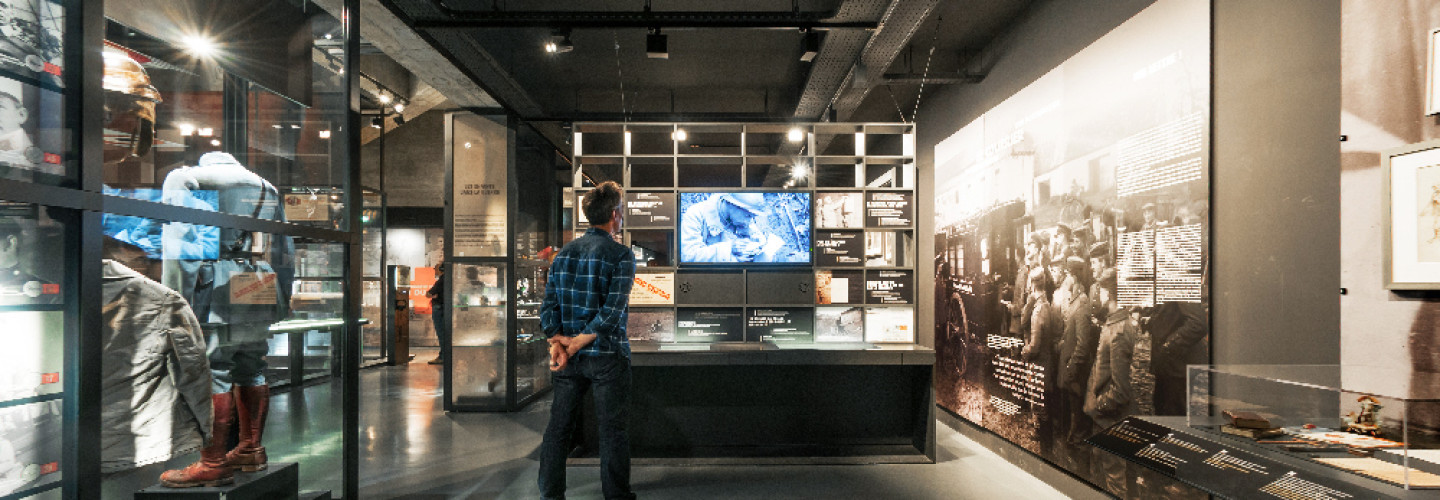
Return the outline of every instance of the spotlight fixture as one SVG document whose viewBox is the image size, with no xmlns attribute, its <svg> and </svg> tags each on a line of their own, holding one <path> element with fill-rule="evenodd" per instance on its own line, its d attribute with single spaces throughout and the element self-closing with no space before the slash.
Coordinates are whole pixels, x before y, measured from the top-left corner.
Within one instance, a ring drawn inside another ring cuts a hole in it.
<svg viewBox="0 0 1440 500">
<path fill-rule="evenodd" d="M 208 37 L 199 35 L 190 35 L 185 37 L 181 40 L 184 45 L 186 50 L 193 56 L 204 58 L 209 58 L 214 56 L 218 51 L 218 46 L 214 40 Z"/>
<path fill-rule="evenodd" d="M 403 125 L 406 121 L 403 115 L 397 115 L 395 118 L 395 122 L 397 126 L 402 125 Z"/>
<path fill-rule="evenodd" d="M 387 104 L 391 102 L 391 97 L 387 94 L 382 92 L 377 97 L 378 101 L 382 104 Z"/>
<path fill-rule="evenodd" d="M 805 138 L 805 134 L 803 130 L 797 127 L 794 127 L 789 130 L 787 134 L 787 138 L 789 142 L 795 143 L 799 143 Z"/>
<path fill-rule="evenodd" d="M 792 168 L 791 175 L 793 179 L 798 180 L 805 179 L 809 175 L 807 167 L 804 164 L 798 163 Z"/>
<path fill-rule="evenodd" d="M 812 62 L 818 55 L 820 48 L 820 38 L 819 33 L 811 29 L 802 30 L 803 35 L 803 39 L 802 43 L 803 51 L 800 61 L 804 62 Z"/>
<path fill-rule="evenodd" d="M 646 49 L 647 57 L 653 59 L 668 59 L 668 35 L 662 34 L 659 28 L 652 28 L 646 38 Z"/>
<path fill-rule="evenodd" d="M 688 133 L 683 129 L 676 129 L 672 135 L 672 139 L 678 142 L 685 142 L 688 138 Z"/>
<path fill-rule="evenodd" d="M 196 129 L 197 134 L 202 137 L 210 137 L 214 135 L 214 129 L 211 127 L 200 128 Z"/>
<path fill-rule="evenodd" d="M 398 102 L 393 106 L 393 109 L 398 113 L 402 113 L 405 108 L 405 107 L 404 103 Z"/>
<path fill-rule="evenodd" d="M 331 137 L 331 131 L 329 130 L 322 130 L 318 132 L 319 138 L 324 139 L 330 139 Z"/>
<path fill-rule="evenodd" d="M 379 116 L 373 116 L 370 121 L 370 126 L 373 128 L 383 128 L 383 118 Z"/>
<path fill-rule="evenodd" d="M 544 45 L 544 50 L 548 53 L 565 53 L 573 51 L 574 46 L 570 39 L 570 29 L 558 29 L 552 31 L 551 35 L 546 41 Z"/>
<path fill-rule="evenodd" d="M 196 130 L 195 125 L 188 123 L 179 123 L 177 127 L 181 136 L 190 136 L 194 134 Z"/>
<path fill-rule="evenodd" d="M 211 145 L 217 147 L 221 145 L 221 141 L 217 139 L 212 139 L 210 142 Z"/>
</svg>

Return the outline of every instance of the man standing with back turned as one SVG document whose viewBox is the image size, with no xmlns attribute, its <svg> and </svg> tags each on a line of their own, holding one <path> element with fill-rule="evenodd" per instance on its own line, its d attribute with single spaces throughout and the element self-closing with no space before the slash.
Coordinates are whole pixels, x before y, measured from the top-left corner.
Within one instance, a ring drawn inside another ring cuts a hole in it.
<svg viewBox="0 0 1440 500">
<path fill-rule="evenodd" d="M 599 437 L 603 493 L 606 499 L 634 499 L 630 486 L 630 451 L 627 431 L 631 376 L 630 351 L 626 331 L 628 300 L 636 269 L 632 252 L 611 238 L 623 226 L 622 192 L 616 183 L 607 181 L 585 195 L 581 206 L 592 227 L 583 235 L 563 247 L 552 262 L 541 312 L 542 329 L 549 340 L 553 390 L 552 412 L 542 441 L 538 485 L 544 499 L 563 499 L 566 485 L 565 459 L 573 446 L 573 432 L 585 392 L 593 387 Z"/>
</svg>

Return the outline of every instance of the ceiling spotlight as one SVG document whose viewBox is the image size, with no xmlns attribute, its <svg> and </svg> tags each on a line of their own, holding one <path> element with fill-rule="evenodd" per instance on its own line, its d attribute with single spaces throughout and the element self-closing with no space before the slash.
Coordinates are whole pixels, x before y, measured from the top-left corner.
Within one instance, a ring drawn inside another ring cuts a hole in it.
<svg viewBox="0 0 1440 500">
<path fill-rule="evenodd" d="M 544 45 L 544 50 L 548 53 L 566 53 L 572 51 L 574 47 L 570 39 L 570 29 L 558 29 L 552 31 L 551 35 L 546 41 Z"/>
<path fill-rule="evenodd" d="M 404 108 L 405 110 L 405 106 L 403 103 L 399 103 L 397 102 L 393 107 L 394 110 L 398 113 L 403 112 Z"/>
<path fill-rule="evenodd" d="M 214 129 L 211 127 L 206 127 L 204 128 L 200 128 L 196 129 L 197 134 L 202 137 L 210 137 L 214 135 Z"/>
<path fill-rule="evenodd" d="M 464 148 L 469 149 L 473 147 L 473 144 L 470 142 L 466 142 L 462 144 Z"/>
<path fill-rule="evenodd" d="M 387 94 L 382 92 L 377 97 L 378 101 L 383 104 L 387 104 L 391 102 L 391 97 Z"/>
<path fill-rule="evenodd" d="M 397 126 L 402 125 L 403 125 L 406 121 L 403 115 L 397 115 L 395 118 L 395 122 Z"/>
<path fill-rule="evenodd" d="M 302 128 L 301 125 L 297 124 L 291 124 L 290 127 L 292 129 L 298 129 Z"/>
<path fill-rule="evenodd" d="M 678 129 L 673 132 L 672 136 L 673 140 L 680 142 L 685 142 L 688 138 L 688 133 L 683 129 Z"/>
<path fill-rule="evenodd" d="M 373 116 L 370 121 L 370 126 L 373 128 L 383 128 L 383 118 L 379 116 Z"/>
<path fill-rule="evenodd" d="M 820 48 L 820 37 L 819 33 L 811 29 L 802 30 L 803 35 L 803 39 L 802 43 L 803 51 L 800 61 L 804 62 L 812 62 L 818 55 Z"/>
<path fill-rule="evenodd" d="M 330 139 L 331 137 L 331 131 L 329 130 L 322 130 L 318 132 L 319 138 L 324 139 Z"/>
<path fill-rule="evenodd" d="M 214 56 L 218 51 L 218 46 L 214 40 L 208 37 L 197 35 L 190 35 L 182 38 L 182 42 L 186 50 L 196 57 L 207 58 Z"/>
<path fill-rule="evenodd" d="M 221 141 L 217 139 L 212 139 L 210 142 L 211 145 L 217 147 L 221 145 Z"/>
<path fill-rule="evenodd" d="M 792 178 L 797 180 L 804 179 L 808 176 L 808 170 L 806 166 L 802 164 L 797 163 L 792 169 L 791 174 Z"/>
<path fill-rule="evenodd" d="M 646 49 L 647 57 L 653 59 L 668 59 L 668 36 L 661 33 L 658 28 L 653 28 L 646 38 Z"/>
<path fill-rule="evenodd" d="M 177 127 L 181 136 L 189 136 L 195 133 L 195 125 L 188 123 L 179 123 Z"/>
<path fill-rule="evenodd" d="M 787 134 L 787 138 L 789 142 L 795 143 L 799 143 L 805 138 L 805 134 L 803 130 L 797 127 L 790 129 Z"/>
</svg>

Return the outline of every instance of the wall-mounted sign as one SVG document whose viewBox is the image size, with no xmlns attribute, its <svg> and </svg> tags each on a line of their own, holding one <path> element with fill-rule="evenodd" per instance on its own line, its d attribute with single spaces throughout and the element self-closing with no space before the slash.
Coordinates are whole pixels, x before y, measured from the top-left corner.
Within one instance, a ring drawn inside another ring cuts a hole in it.
<svg viewBox="0 0 1440 500">
<path fill-rule="evenodd" d="M 872 270 L 867 272 L 865 284 L 866 296 L 866 302 L 870 304 L 913 304 L 914 272 L 906 270 Z"/>
<path fill-rule="evenodd" d="M 798 342 L 810 343 L 814 341 L 814 314 L 812 308 L 749 308 L 746 320 L 746 340 L 751 341 Z"/>
<path fill-rule="evenodd" d="M 821 267 L 839 267 L 852 266 L 859 267 L 864 265 L 864 249 L 863 231 L 817 231 L 814 240 L 816 266 Z"/>
<path fill-rule="evenodd" d="M 676 197 L 674 193 L 627 192 L 625 203 L 626 207 L 625 220 L 625 226 L 633 228 L 673 228 L 676 224 Z"/>
<path fill-rule="evenodd" d="M 474 257 L 498 257 L 507 255 L 508 239 L 508 164 L 507 151 L 508 129 L 503 119 L 476 115 L 458 114 L 453 116 L 453 134 L 455 138 L 452 145 L 453 248 L 455 256 Z M 462 147 L 462 143 L 473 147 Z"/>
<path fill-rule="evenodd" d="M 637 273 L 634 277 L 634 282 L 631 289 L 630 298 L 630 305 L 674 305 L 674 273 Z"/>
<path fill-rule="evenodd" d="M 913 225 L 914 211 L 913 194 L 909 192 L 872 191 L 867 193 L 865 204 L 865 222 L 867 227 L 876 228 L 909 227 Z"/>
<path fill-rule="evenodd" d="M 677 325 L 675 338 L 676 342 L 703 342 L 744 341 L 744 325 L 742 309 L 736 308 L 702 309 L 696 308 L 679 308 L 677 315 Z"/>
</svg>

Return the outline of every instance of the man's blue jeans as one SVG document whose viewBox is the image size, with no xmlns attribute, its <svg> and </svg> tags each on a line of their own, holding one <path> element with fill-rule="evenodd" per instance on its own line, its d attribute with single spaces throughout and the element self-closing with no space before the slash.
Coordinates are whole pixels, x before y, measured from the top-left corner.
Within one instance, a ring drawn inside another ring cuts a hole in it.
<svg viewBox="0 0 1440 500">
<path fill-rule="evenodd" d="M 585 393 L 593 387 L 599 440 L 603 492 L 606 499 L 631 499 L 636 498 L 630 487 L 630 448 L 628 438 L 628 408 L 632 382 L 630 361 L 625 356 L 617 355 L 577 356 L 571 359 L 564 369 L 553 374 L 553 399 L 550 419 L 546 428 L 541 446 L 538 485 L 542 496 L 547 499 L 563 499 L 566 486 L 566 458 L 573 446 L 573 439 Z"/>
</svg>

